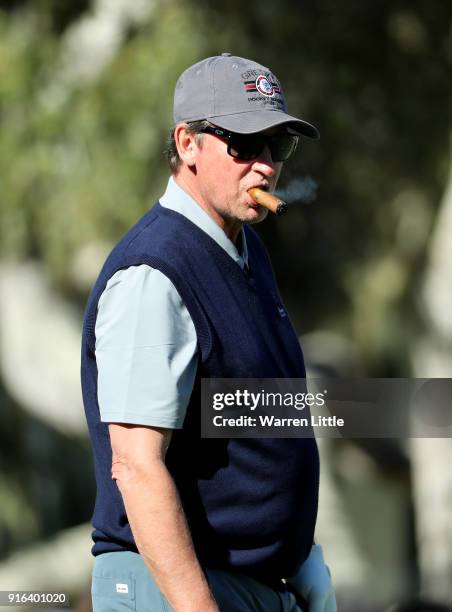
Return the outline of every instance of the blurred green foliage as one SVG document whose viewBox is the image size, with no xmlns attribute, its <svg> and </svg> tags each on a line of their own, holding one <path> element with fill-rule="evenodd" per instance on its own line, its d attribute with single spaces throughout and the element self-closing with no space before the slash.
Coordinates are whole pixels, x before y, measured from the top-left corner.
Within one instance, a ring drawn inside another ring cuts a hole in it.
<svg viewBox="0 0 452 612">
<path fill-rule="evenodd" d="M 319 186 L 316 202 L 293 207 L 286 218 L 269 220 L 258 228 L 268 245 L 284 295 L 299 331 L 327 328 L 339 331 L 357 343 L 364 369 L 376 375 L 405 373 L 407 342 L 417 330 L 416 296 L 434 221 L 448 174 L 451 118 L 452 4 L 438 0 L 343 2 L 286 0 L 245 3 L 234 0 L 152 1 L 148 18 L 125 29 L 118 50 L 93 79 L 72 77 L 68 59 L 68 39 L 73 28 L 103 3 L 41 1 L 15 2 L 0 10 L 0 177 L 0 244 L 3 258 L 41 258 L 61 291 L 74 291 L 71 267 L 81 248 L 99 240 L 113 244 L 162 192 L 168 175 L 163 152 L 171 117 L 173 88 L 177 77 L 184 68 L 204 57 L 228 50 L 268 65 L 279 77 L 288 96 L 290 111 L 318 124 L 322 137 L 320 143 L 303 143 L 302 152 L 284 171 L 282 182 L 309 175 Z M 79 49 L 85 63 L 95 60 Z"/>
</svg>

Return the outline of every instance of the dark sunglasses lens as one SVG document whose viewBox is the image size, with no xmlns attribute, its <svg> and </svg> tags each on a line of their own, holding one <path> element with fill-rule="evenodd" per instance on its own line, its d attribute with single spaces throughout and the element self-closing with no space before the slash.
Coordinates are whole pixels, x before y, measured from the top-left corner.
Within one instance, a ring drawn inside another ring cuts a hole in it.
<svg viewBox="0 0 452 612">
<path fill-rule="evenodd" d="M 272 158 L 274 162 L 286 161 L 296 150 L 299 138 L 295 135 L 287 134 L 279 134 L 272 137 L 266 137 L 258 135 L 244 135 L 232 134 L 229 140 L 228 147 L 228 151 L 231 156 L 242 160 L 249 161 L 257 158 L 262 152 L 265 146 L 269 146 Z"/>
<path fill-rule="evenodd" d="M 228 152 L 232 156 L 247 161 L 252 160 L 258 157 L 262 151 L 265 145 L 265 140 L 263 137 L 256 135 L 243 135 L 232 134 L 229 140 Z"/>
<path fill-rule="evenodd" d="M 299 138 L 295 135 L 287 134 L 281 134 L 273 137 L 268 141 L 273 161 L 278 162 L 285 161 L 290 158 L 297 148 Z"/>
</svg>

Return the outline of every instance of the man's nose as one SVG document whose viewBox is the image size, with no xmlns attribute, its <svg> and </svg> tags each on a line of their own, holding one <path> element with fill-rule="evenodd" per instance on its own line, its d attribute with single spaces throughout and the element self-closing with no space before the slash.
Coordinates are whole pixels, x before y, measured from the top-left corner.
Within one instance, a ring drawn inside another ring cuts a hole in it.
<svg viewBox="0 0 452 612">
<path fill-rule="evenodd" d="M 260 154 L 254 161 L 253 166 L 253 170 L 261 173 L 268 177 L 272 177 L 276 172 L 275 163 L 272 159 L 271 153 L 267 144 L 263 150 Z"/>
</svg>

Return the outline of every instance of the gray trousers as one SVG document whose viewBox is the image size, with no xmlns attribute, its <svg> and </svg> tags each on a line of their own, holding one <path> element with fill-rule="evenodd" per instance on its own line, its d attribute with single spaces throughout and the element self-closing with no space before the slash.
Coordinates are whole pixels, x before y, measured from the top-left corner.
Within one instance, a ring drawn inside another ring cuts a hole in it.
<svg viewBox="0 0 452 612">
<path fill-rule="evenodd" d="M 157 587 L 141 556 L 131 552 L 116 552 L 102 554 L 96 557 L 93 570 L 92 589 L 93 612 L 171 612 L 172 609 Z M 205 569 L 212 590 L 221 612 L 302 612 L 292 593 L 276 591 L 261 583 L 243 574 L 211 569 Z"/>
</svg>

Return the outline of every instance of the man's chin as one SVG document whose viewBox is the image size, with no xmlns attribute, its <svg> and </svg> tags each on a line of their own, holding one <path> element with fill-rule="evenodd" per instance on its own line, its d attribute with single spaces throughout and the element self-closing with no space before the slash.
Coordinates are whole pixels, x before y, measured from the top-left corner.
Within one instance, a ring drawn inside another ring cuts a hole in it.
<svg viewBox="0 0 452 612">
<path fill-rule="evenodd" d="M 254 208 L 253 206 L 248 208 L 246 219 L 245 218 L 244 222 L 250 224 L 255 224 L 263 221 L 266 217 L 269 211 L 263 207 L 259 206 Z"/>
</svg>

